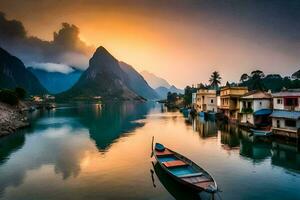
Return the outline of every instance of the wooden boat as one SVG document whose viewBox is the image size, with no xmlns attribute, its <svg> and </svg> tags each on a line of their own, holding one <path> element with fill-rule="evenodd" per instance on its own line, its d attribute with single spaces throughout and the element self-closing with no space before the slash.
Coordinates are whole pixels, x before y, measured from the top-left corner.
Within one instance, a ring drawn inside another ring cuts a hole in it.
<svg viewBox="0 0 300 200">
<path fill-rule="evenodd" d="M 210 193 L 216 193 L 218 190 L 217 184 L 213 178 L 209 173 L 199 166 L 192 161 L 182 155 L 171 150 L 165 147 L 161 143 L 156 143 L 153 150 L 153 154 L 161 167 L 165 171 L 175 180 L 187 186 L 188 187 L 200 192 L 204 191 Z"/>
</svg>

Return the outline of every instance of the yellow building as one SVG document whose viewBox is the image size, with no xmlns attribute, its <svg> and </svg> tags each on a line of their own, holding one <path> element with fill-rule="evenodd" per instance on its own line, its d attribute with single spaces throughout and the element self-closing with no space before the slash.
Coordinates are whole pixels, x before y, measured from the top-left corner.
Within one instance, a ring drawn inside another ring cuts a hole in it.
<svg viewBox="0 0 300 200">
<path fill-rule="evenodd" d="M 217 112 L 217 101 L 216 90 L 206 89 L 198 89 L 196 95 L 196 100 L 195 105 L 197 112 Z"/>
<path fill-rule="evenodd" d="M 248 88 L 246 87 L 230 87 L 226 86 L 221 89 L 220 94 L 221 103 L 220 107 L 220 111 L 225 115 L 231 120 L 234 121 L 238 120 L 238 115 L 240 107 L 239 99 L 245 94 L 248 92 Z"/>
</svg>

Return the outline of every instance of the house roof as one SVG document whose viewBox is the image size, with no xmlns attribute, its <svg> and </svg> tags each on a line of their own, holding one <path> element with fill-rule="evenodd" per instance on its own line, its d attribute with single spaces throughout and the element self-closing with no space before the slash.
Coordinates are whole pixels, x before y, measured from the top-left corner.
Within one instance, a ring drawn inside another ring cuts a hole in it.
<svg viewBox="0 0 300 200">
<path fill-rule="evenodd" d="M 253 91 L 249 92 L 243 95 L 244 96 L 240 98 L 247 99 L 271 99 L 272 97 L 272 95 L 266 92 L 260 91 Z"/>
<path fill-rule="evenodd" d="M 248 90 L 248 88 L 246 87 L 235 87 L 231 86 L 233 87 L 229 86 L 225 86 L 221 88 L 221 91 L 229 89 L 232 90 Z"/>
<path fill-rule="evenodd" d="M 292 119 L 296 120 L 300 119 L 300 112 L 298 111 L 294 111 L 278 110 L 274 110 L 272 114 L 271 113 L 271 117 L 277 118 L 281 118 Z"/>
<path fill-rule="evenodd" d="M 252 114 L 256 116 L 269 115 L 273 112 L 272 109 L 261 109 L 257 111 Z"/>
<path fill-rule="evenodd" d="M 295 97 L 300 97 L 300 91 L 294 90 L 296 91 L 284 91 L 276 93 L 273 93 L 272 96 L 275 97 L 292 97 L 290 96 Z"/>
</svg>

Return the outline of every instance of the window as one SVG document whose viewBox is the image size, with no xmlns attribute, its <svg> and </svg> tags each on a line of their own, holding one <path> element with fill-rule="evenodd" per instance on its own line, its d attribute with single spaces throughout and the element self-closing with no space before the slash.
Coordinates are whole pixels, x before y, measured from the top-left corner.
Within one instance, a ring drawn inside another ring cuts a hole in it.
<svg viewBox="0 0 300 200">
<path fill-rule="evenodd" d="M 296 127 L 296 120 L 285 120 L 285 126 L 290 127 Z"/>
<path fill-rule="evenodd" d="M 280 120 L 275 121 L 277 122 L 277 128 L 280 128 Z"/>
<path fill-rule="evenodd" d="M 248 104 L 247 108 L 251 108 L 252 107 L 252 103 L 250 102 L 248 102 Z"/>
<path fill-rule="evenodd" d="M 279 99 L 277 99 L 277 104 L 282 104 L 282 99 L 277 98 Z"/>
<path fill-rule="evenodd" d="M 259 105 L 262 106 L 262 102 L 259 102 Z"/>
<path fill-rule="evenodd" d="M 213 99 L 211 99 L 211 103 L 213 103 Z"/>
<path fill-rule="evenodd" d="M 285 98 L 285 105 L 288 106 L 297 106 L 298 104 L 298 98 Z"/>
</svg>

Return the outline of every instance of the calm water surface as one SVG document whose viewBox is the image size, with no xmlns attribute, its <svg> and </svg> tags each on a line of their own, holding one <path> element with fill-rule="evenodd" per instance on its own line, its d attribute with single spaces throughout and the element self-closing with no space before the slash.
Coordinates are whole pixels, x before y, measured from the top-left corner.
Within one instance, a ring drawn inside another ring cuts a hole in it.
<svg viewBox="0 0 300 200">
<path fill-rule="evenodd" d="M 204 122 L 198 119 L 194 121 L 187 120 L 178 112 L 168 112 L 158 104 L 152 103 L 142 104 L 121 104 L 105 105 L 101 110 L 95 105 L 65 106 L 49 112 L 34 112 L 31 117 L 32 127 L 11 136 L 0 139 L 0 199 L 24 200 L 47 199 L 87 199 L 91 200 L 130 199 L 190 199 L 197 198 L 196 194 L 189 193 L 184 188 L 168 178 L 159 167 L 151 162 L 151 141 L 152 135 L 158 141 L 190 158 L 209 171 L 213 175 L 222 191 L 221 195 L 223 199 L 300 199 L 300 155 L 298 147 L 277 141 L 268 141 L 264 142 L 253 140 L 247 133 L 232 126 L 218 125 L 211 122 Z"/>
</svg>

